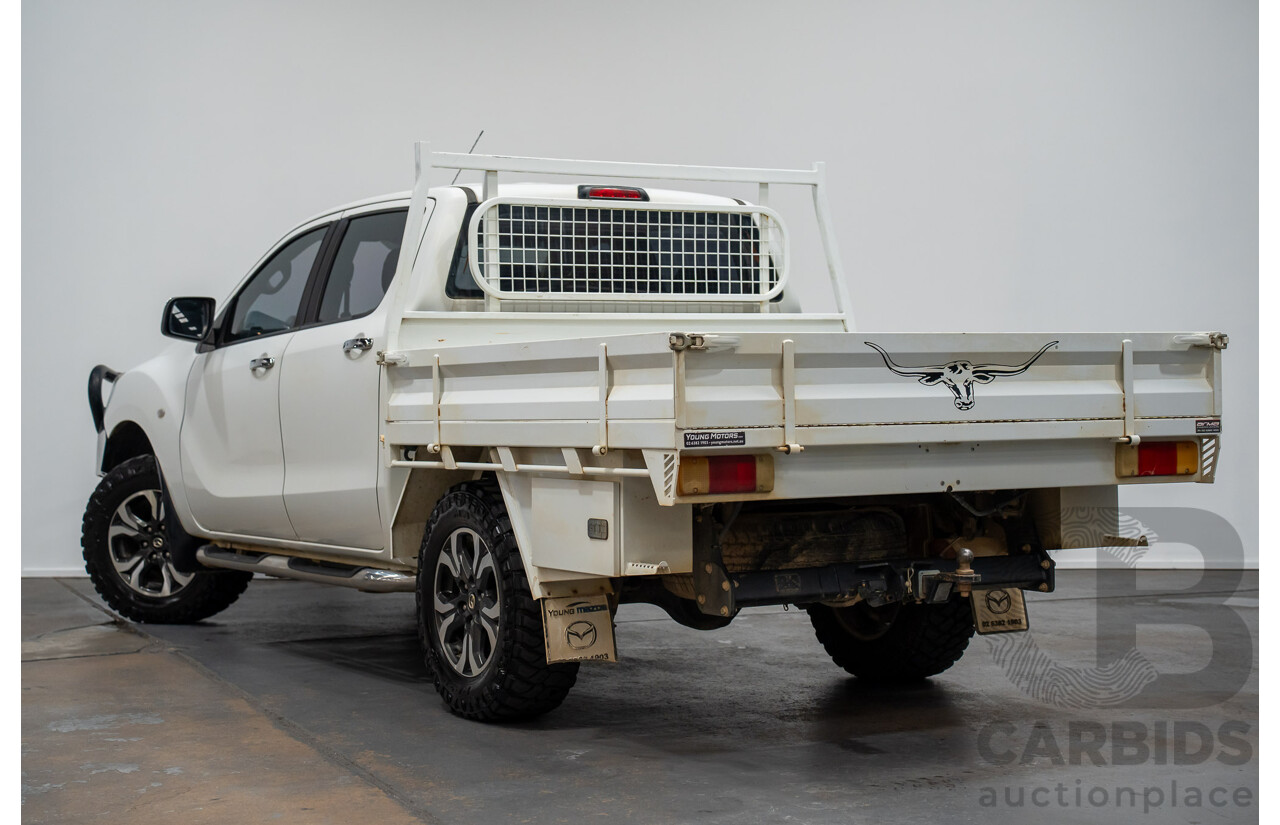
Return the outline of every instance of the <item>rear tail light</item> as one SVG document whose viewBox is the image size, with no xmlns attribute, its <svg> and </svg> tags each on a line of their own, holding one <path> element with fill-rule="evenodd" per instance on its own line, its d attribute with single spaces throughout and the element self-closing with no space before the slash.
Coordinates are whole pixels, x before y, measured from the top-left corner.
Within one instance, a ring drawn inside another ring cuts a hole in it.
<svg viewBox="0 0 1280 825">
<path fill-rule="evenodd" d="M 578 198 L 583 199 L 618 199 L 648 201 L 649 197 L 645 190 L 635 187 L 599 186 L 579 185 L 578 190 Z"/>
<path fill-rule="evenodd" d="M 711 494 L 772 492 L 774 483 L 773 461 L 771 455 L 718 455 L 714 456 L 685 456 L 681 458 L 679 467 L 678 492 L 680 496 Z"/>
<path fill-rule="evenodd" d="M 1144 441 L 1136 445 L 1117 445 L 1116 460 L 1116 476 L 1123 477 L 1191 475 L 1199 471 L 1200 457 L 1199 443 L 1195 441 L 1166 441 L 1154 442 Z"/>
</svg>

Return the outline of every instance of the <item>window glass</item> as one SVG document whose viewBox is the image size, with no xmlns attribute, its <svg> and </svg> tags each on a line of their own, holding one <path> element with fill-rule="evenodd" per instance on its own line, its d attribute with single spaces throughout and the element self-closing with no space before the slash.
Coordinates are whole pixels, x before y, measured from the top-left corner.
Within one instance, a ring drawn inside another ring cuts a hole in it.
<svg viewBox="0 0 1280 825">
<path fill-rule="evenodd" d="M 291 241 L 276 253 L 249 281 L 234 300 L 233 315 L 224 340 L 233 341 L 290 329 L 295 325 L 306 284 L 328 226 L 311 231 Z"/>
<path fill-rule="evenodd" d="M 446 286 L 446 296 L 453 298 L 483 298 L 485 294 L 475 281 L 470 270 L 468 253 L 470 244 L 468 243 L 467 234 L 470 222 L 478 204 L 470 204 L 465 211 L 462 223 L 462 228 L 455 249 Z"/>
<path fill-rule="evenodd" d="M 363 316 L 373 311 L 385 295 L 394 276 L 407 217 L 407 209 L 354 218 L 350 220 L 337 252 L 325 287 L 318 318 L 319 322 L 331 322 Z"/>
</svg>

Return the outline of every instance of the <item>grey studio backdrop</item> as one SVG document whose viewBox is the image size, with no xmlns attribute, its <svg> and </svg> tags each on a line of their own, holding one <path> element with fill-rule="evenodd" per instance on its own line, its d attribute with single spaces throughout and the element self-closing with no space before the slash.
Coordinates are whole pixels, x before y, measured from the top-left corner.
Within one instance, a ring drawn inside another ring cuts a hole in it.
<svg viewBox="0 0 1280 825">
<path fill-rule="evenodd" d="M 482 127 L 488 152 L 656 162 L 786 167 L 828 161 L 838 235 L 860 329 L 911 331 L 1060 331 L 1225 330 L 1225 434 L 1218 483 L 1125 490 L 1121 505 L 1197 507 L 1219 513 L 1241 534 L 1248 566 L 1257 562 L 1258 292 L 1257 5 L 1234 0 L 762 3 L 647 0 L 643 3 L 170 2 L 42 0 L 23 4 L 22 563 L 26 575 L 78 573 L 81 509 L 97 481 L 84 381 L 94 363 L 130 368 L 160 349 L 159 310 L 171 295 L 208 294 L 222 300 L 268 246 L 299 221 L 329 206 L 412 186 L 412 142 L 425 138 L 444 151 L 465 151 Z M 819 264 L 803 200 L 778 202 L 795 216 L 796 270 Z M 1199 564 L 1197 549 L 1175 544 L 1148 553 L 1147 564 Z M 1202 547 L 1211 565 L 1236 563 Z"/>
</svg>

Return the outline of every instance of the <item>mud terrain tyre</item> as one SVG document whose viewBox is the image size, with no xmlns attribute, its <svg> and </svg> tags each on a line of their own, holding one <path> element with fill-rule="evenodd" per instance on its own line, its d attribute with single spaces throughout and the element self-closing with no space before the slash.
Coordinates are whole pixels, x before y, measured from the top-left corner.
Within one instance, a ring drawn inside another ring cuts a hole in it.
<svg viewBox="0 0 1280 825">
<path fill-rule="evenodd" d="M 821 605 L 810 605 L 808 611 L 817 637 L 836 664 L 863 681 L 874 684 L 899 684 L 912 682 L 936 675 L 948 669 L 962 656 L 975 629 L 968 599 L 954 598 L 943 604 L 893 604 L 873 609 L 861 602 L 850 607 L 834 608 Z"/>
<path fill-rule="evenodd" d="M 532 597 L 515 537 L 497 484 L 486 480 L 455 485 L 435 506 L 421 546 L 416 590 L 419 635 L 428 669 L 445 704 L 456 715 L 477 721 L 507 721 L 535 717 L 559 706 L 577 679 L 578 663 L 547 664 L 540 607 Z"/>
<path fill-rule="evenodd" d="M 166 533 L 161 480 L 154 457 L 147 455 L 126 460 L 107 473 L 89 499 L 82 522 L 82 550 L 87 572 L 97 592 L 112 610 L 131 621 L 162 624 L 194 623 L 219 613 L 238 599 L 252 577 L 252 573 L 208 570 L 183 575 L 174 567 L 169 554 L 172 536 Z"/>
</svg>

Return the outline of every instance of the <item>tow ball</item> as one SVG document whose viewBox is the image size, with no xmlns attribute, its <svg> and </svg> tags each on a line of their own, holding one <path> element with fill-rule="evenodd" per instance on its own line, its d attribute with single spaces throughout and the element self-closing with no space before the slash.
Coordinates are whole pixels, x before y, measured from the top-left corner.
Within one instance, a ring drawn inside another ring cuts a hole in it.
<svg viewBox="0 0 1280 825">
<path fill-rule="evenodd" d="M 950 582 L 955 592 L 965 599 L 971 595 L 973 585 L 981 582 L 981 575 L 975 572 L 971 566 L 975 556 L 969 548 L 962 548 L 957 554 L 957 567 L 955 571 L 940 572 L 936 573 L 936 582 Z"/>
</svg>

